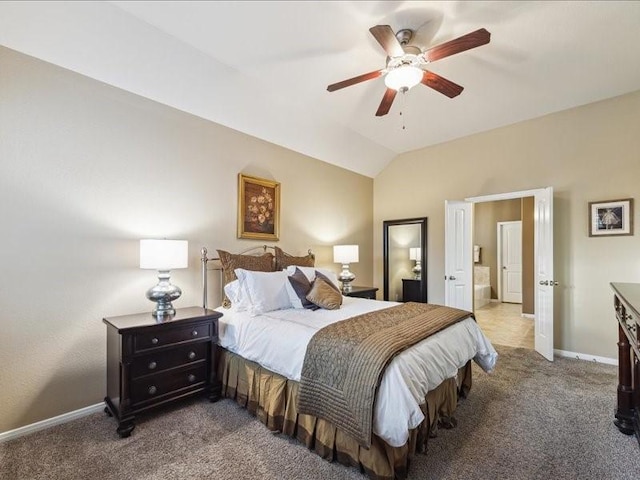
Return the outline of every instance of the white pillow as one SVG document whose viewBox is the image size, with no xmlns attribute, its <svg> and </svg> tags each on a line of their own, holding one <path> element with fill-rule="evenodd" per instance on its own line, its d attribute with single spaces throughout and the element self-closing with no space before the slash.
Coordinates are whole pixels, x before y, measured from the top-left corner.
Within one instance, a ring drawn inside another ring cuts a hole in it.
<svg viewBox="0 0 640 480">
<path fill-rule="evenodd" d="M 338 280 L 337 275 L 334 271 L 324 268 L 313 267 L 295 266 L 289 266 L 285 269 L 289 276 L 295 273 L 295 269 L 298 268 L 302 271 L 310 282 L 313 282 L 315 279 L 315 274 L 316 270 L 324 275 L 331 280 L 338 289 L 340 289 L 340 284 Z"/>
<path fill-rule="evenodd" d="M 250 271 L 242 269 L 235 269 L 235 273 L 240 283 L 241 294 L 246 296 L 241 300 L 247 304 L 247 310 L 253 316 L 275 310 L 286 309 L 291 308 L 291 303 L 287 292 L 286 285 L 288 281 L 286 272 L 268 272 Z"/>
<path fill-rule="evenodd" d="M 233 307 L 238 311 L 247 311 L 250 305 L 250 300 L 247 295 L 239 280 L 233 280 L 233 281 L 224 286 L 224 292 L 231 302 L 232 307 Z"/>
</svg>

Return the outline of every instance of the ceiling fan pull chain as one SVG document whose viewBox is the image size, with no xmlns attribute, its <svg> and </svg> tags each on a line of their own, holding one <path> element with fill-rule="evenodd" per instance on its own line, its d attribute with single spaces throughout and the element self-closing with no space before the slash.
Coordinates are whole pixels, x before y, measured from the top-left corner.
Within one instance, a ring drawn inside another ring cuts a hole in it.
<svg viewBox="0 0 640 480">
<path fill-rule="evenodd" d="M 403 111 L 405 106 L 406 90 L 402 90 L 402 98 L 401 102 L 402 102 L 399 114 L 401 116 L 402 124 L 402 130 L 406 130 L 405 120 L 405 116 L 403 115 Z"/>
</svg>

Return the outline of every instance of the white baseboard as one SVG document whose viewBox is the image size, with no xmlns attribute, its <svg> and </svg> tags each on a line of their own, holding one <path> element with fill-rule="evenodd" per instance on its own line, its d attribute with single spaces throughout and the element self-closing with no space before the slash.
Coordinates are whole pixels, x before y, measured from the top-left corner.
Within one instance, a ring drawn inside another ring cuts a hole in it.
<svg viewBox="0 0 640 480">
<path fill-rule="evenodd" d="M 0 433 L 0 443 L 15 439 L 53 426 L 61 424 L 89 415 L 103 410 L 106 404 L 102 403 L 99 403 L 57 416 L 12 430 Z"/>
<path fill-rule="evenodd" d="M 572 358 L 582 360 L 618 366 L 618 359 L 591 355 L 567 351 L 556 349 L 554 349 L 554 354 L 561 357 Z"/>
<path fill-rule="evenodd" d="M 535 315 L 534 314 L 522 313 L 521 316 L 525 318 L 534 319 L 535 319 Z"/>
</svg>

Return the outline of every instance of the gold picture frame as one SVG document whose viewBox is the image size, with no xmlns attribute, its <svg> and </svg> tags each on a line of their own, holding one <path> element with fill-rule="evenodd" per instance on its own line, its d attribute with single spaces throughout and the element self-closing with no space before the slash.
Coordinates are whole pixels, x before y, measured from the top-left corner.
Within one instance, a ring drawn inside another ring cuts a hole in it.
<svg viewBox="0 0 640 480">
<path fill-rule="evenodd" d="M 280 206 L 280 183 L 274 181 L 238 174 L 238 207 L 237 234 L 238 238 L 264 240 L 279 240 Z"/>
<path fill-rule="evenodd" d="M 618 236 L 633 235 L 633 198 L 613 200 L 604 201 L 589 202 L 589 237 L 602 236 Z"/>
</svg>

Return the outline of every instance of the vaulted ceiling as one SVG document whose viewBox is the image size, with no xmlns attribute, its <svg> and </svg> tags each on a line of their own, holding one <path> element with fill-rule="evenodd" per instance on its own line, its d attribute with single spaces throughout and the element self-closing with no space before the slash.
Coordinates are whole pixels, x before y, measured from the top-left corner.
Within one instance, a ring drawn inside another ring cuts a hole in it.
<svg viewBox="0 0 640 480">
<path fill-rule="evenodd" d="M 341 2 L 262 2 L 117 1 L 109 2 L 0 2 L 0 44 L 302 153 L 372 177 L 379 172 L 398 154 L 640 89 L 640 2 L 523 1 Z M 368 30 L 375 25 L 390 25 L 393 30 L 414 29 L 414 44 L 426 49 L 483 27 L 491 33 L 491 43 L 432 63 L 430 70 L 464 87 L 463 93 L 452 99 L 420 84 L 397 97 L 386 117 L 374 116 L 386 88 L 382 77 L 329 93 L 326 85 L 385 67 L 386 54 Z"/>
</svg>

